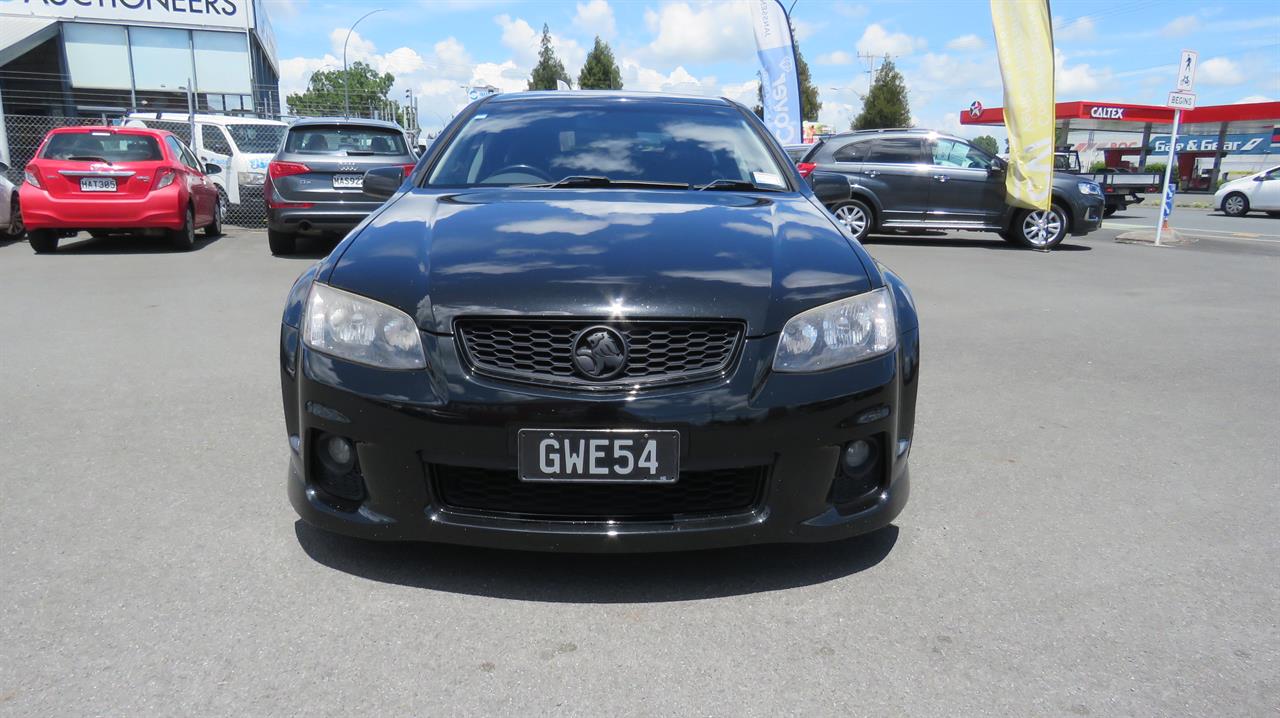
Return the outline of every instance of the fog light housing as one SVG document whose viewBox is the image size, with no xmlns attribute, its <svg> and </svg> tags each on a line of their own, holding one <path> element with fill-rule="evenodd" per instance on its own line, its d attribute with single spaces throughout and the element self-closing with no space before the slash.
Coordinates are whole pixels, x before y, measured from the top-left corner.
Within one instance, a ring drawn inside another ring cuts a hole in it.
<svg viewBox="0 0 1280 718">
<path fill-rule="evenodd" d="M 357 452 L 354 442 L 350 438 L 318 431 L 313 442 L 313 483 L 331 498 L 343 502 L 361 502 L 366 495 L 364 478 L 360 470 Z"/>
<path fill-rule="evenodd" d="M 880 493 L 883 470 L 881 439 L 877 436 L 850 441 L 842 447 L 838 468 L 831 485 L 829 500 L 842 509 L 856 509 L 867 503 Z"/>
</svg>

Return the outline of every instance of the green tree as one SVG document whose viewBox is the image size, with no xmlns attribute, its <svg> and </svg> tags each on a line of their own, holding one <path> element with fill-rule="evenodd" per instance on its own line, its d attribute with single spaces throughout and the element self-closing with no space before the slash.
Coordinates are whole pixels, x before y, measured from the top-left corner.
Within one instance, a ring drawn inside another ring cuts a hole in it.
<svg viewBox="0 0 1280 718">
<path fill-rule="evenodd" d="M 609 45 L 596 36 L 592 50 L 588 53 L 578 78 L 578 88 L 585 89 L 620 90 L 623 86 L 619 68 Z"/>
<path fill-rule="evenodd" d="M 819 96 L 818 88 L 812 83 L 809 67 L 797 43 L 795 43 L 795 56 L 797 60 L 797 73 L 800 92 L 802 120 L 816 122 L 822 106 Z M 764 82 L 762 73 L 758 71 L 757 103 L 752 109 L 759 117 L 763 118 L 763 90 Z"/>
<path fill-rule="evenodd" d="M 862 112 L 851 122 L 851 130 L 909 127 L 911 120 L 906 87 L 902 75 L 887 55 L 877 71 L 873 82 L 863 102 Z"/>
<path fill-rule="evenodd" d="M 570 79 L 562 63 L 555 53 L 552 43 L 548 25 L 544 23 L 538 62 L 532 71 L 528 86 L 528 90 L 558 90 L 557 81 L 562 81 L 568 84 Z"/>
<path fill-rule="evenodd" d="M 321 70 L 312 73 L 305 92 L 289 94 L 285 99 L 291 113 L 297 115 L 341 115 L 344 111 L 344 75 L 346 79 L 351 115 L 359 117 L 371 117 L 375 114 L 394 117 L 398 112 L 399 104 L 387 96 L 396 79 L 391 73 L 378 73 L 371 65 L 358 61 L 351 64 L 345 72 L 341 69 Z"/>
<path fill-rule="evenodd" d="M 998 154 L 999 148 L 998 141 L 993 136 L 987 135 L 983 135 L 973 139 L 972 144 L 977 147 L 984 150 L 992 155 Z"/>
</svg>

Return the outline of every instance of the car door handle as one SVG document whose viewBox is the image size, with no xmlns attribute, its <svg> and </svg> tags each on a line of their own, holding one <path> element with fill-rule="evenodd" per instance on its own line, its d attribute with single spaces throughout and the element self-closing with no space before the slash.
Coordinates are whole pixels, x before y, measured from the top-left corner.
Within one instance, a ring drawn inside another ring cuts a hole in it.
<svg viewBox="0 0 1280 718">
<path fill-rule="evenodd" d="M 866 170 L 864 173 L 869 177 L 877 177 L 880 172 L 876 170 Z"/>
<path fill-rule="evenodd" d="M 940 182 L 945 182 L 950 178 L 946 175 L 934 175 L 934 179 Z"/>
</svg>

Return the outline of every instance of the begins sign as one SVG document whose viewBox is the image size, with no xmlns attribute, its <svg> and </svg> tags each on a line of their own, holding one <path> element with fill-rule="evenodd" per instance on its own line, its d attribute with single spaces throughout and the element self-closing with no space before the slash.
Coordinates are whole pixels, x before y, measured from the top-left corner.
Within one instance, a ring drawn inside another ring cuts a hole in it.
<svg viewBox="0 0 1280 718">
<path fill-rule="evenodd" d="M 245 29 L 253 26 L 252 0 L 0 0 L 0 15 L 13 15 L 64 20 L 107 20 L 130 24 L 153 24 Z"/>
</svg>

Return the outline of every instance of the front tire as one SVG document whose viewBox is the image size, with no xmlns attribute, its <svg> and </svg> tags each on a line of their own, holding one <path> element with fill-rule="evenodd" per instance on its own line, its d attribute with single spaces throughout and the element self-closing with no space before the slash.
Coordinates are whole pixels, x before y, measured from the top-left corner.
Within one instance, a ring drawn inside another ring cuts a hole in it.
<svg viewBox="0 0 1280 718">
<path fill-rule="evenodd" d="M 850 233 L 857 241 L 862 242 L 870 233 L 874 224 L 874 215 L 870 207 L 860 200 L 850 199 L 839 203 L 832 207 L 831 212 L 836 218 Z"/>
<path fill-rule="evenodd" d="M 194 210 L 190 207 L 186 208 L 184 218 L 184 224 L 181 229 L 171 232 L 170 239 L 171 244 L 175 250 L 184 252 L 192 250 L 195 244 Z"/>
<path fill-rule="evenodd" d="M 1244 216 L 1249 210 L 1249 203 L 1247 197 L 1240 193 L 1236 192 L 1227 195 L 1224 199 L 1222 205 L 1222 209 L 1223 213 L 1229 216 L 1236 217 Z"/>
<path fill-rule="evenodd" d="M 1047 211 L 1041 210 L 1025 210 L 1019 214 L 1012 228 L 1013 238 L 1018 245 L 1028 248 L 1047 251 L 1059 245 L 1067 235 L 1068 223 L 1066 214 L 1059 205 L 1055 204 Z"/>
<path fill-rule="evenodd" d="M 277 256 L 288 255 L 295 253 L 297 241 L 296 235 L 271 229 L 267 230 L 270 253 Z"/>
<path fill-rule="evenodd" d="M 57 248 L 59 240 L 59 236 L 53 230 L 30 230 L 28 233 L 28 240 L 34 252 L 38 254 L 45 254 L 54 252 Z"/>
</svg>

